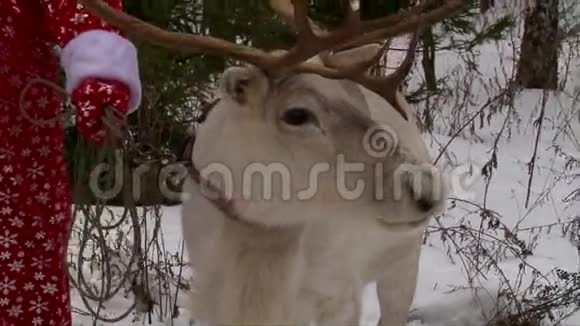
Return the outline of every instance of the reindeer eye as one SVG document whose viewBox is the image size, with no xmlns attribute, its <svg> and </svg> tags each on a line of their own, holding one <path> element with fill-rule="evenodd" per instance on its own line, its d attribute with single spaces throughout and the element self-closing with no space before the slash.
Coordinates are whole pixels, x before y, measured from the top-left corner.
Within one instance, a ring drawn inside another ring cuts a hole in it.
<svg viewBox="0 0 580 326">
<path fill-rule="evenodd" d="M 298 126 L 303 125 L 309 123 L 313 123 L 316 121 L 316 117 L 308 110 L 304 108 L 292 108 L 286 111 L 285 111 L 281 118 L 284 122 L 290 125 L 294 126 Z"/>
</svg>

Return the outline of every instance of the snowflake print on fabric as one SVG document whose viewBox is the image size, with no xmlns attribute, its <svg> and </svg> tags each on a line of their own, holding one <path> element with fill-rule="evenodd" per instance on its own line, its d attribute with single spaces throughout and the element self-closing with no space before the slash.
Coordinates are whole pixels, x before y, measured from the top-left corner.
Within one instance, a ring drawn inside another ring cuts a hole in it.
<svg viewBox="0 0 580 326">
<path fill-rule="evenodd" d="M 0 234 L 0 247 L 4 247 L 6 249 L 10 248 L 10 246 L 15 245 L 17 244 L 16 237 L 17 239 L 17 234 L 15 233 L 11 233 L 10 230 L 4 230 L 4 234 Z"/>
<path fill-rule="evenodd" d="M 19 260 L 15 260 L 11 263 L 7 265 L 9 266 L 11 272 L 17 272 L 17 273 L 21 272 L 24 267 L 23 260 L 21 259 Z"/>
<path fill-rule="evenodd" d="M 23 313 L 22 306 L 21 304 L 14 304 L 16 305 L 12 305 L 10 309 L 7 310 L 8 314 L 9 312 L 9 317 L 12 317 L 17 318 Z"/>
<path fill-rule="evenodd" d="M 48 126 L 37 126 L 24 117 L 14 103 L 19 103 L 22 90 L 33 78 L 40 78 L 58 83 L 59 58 L 54 55 L 53 46 L 57 45 L 62 49 L 83 32 L 94 30 L 108 31 L 117 37 L 121 34 L 90 14 L 75 1 L 57 0 L 0 0 L 0 229 L 0 326 L 72 326 L 68 276 L 66 268 L 66 252 L 71 222 L 71 191 L 64 156 L 64 131 L 60 121 Z M 93 111 L 77 110 L 78 124 L 83 134 L 92 139 L 100 139 L 98 111 L 106 105 L 115 108 L 121 115 L 128 111 L 129 89 L 119 82 L 91 78 L 83 81 L 83 88 L 91 88 L 92 94 L 79 90 L 76 95 Z M 62 104 L 60 95 L 44 84 L 31 86 L 23 99 L 23 108 L 32 119 L 49 120 L 60 113 Z M 106 0 L 113 7 L 121 10 L 121 0 Z"/>
<path fill-rule="evenodd" d="M 14 279 L 10 279 L 6 276 L 5 275 L 4 280 L 0 280 L 0 293 L 6 296 L 7 295 L 12 291 L 16 290 L 16 280 Z"/>
</svg>

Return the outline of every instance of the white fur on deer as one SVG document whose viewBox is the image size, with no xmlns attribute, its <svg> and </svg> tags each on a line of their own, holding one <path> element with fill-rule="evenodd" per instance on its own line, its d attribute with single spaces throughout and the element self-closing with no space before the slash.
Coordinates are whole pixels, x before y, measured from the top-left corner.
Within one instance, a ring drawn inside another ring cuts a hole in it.
<svg viewBox="0 0 580 326">
<path fill-rule="evenodd" d="M 193 312 L 195 317 L 218 324 L 280 324 L 355 325 L 360 318 L 361 292 L 367 282 L 377 281 L 383 326 L 404 325 L 414 293 L 422 235 L 430 217 L 442 207 L 446 194 L 445 184 L 432 167 L 429 155 L 413 120 L 406 121 L 379 96 L 349 81 L 333 80 L 310 74 L 296 74 L 280 80 L 268 80 L 259 70 L 252 68 L 231 68 L 222 75 L 223 98 L 199 128 L 192 158 L 195 165 L 203 173 L 225 165 L 231 173 L 230 192 L 218 173 L 206 177 L 234 197 L 237 210 L 248 223 L 231 220 L 220 212 L 201 194 L 197 185 L 189 182 L 186 188 L 192 198 L 183 207 L 184 236 L 196 276 L 193 281 Z M 255 162 L 266 164 L 283 162 L 289 174 L 293 196 L 285 201 L 280 178 L 272 177 L 272 200 L 260 200 L 265 185 L 262 179 L 252 179 L 253 197 L 243 197 L 244 171 Z M 366 131 L 378 124 L 386 124 L 397 136 L 396 150 L 390 156 L 378 159 L 367 154 L 361 143 Z M 345 182 L 353 189 L 357 179 L 368 185 L 359 198 L 345 200 L 337 189 L 337 156 L 344 154 L 347 162 L 360 162 L 367 168 L 366 172 L 347 174 Z M 330 172 L 318 175 L 317 191 L 307 200 L 296 199 L 296 191 L 307 189 L 316 163 L 328 163 Z M 289 125 L 283 121 L 284 114 L 297 109 L 307 111 L 312 121 L 303 124 Z M 417 167 L 420 174 L 418 189 L 410 173 L 394 181 L 398 168 L 405 163 Z M 343 53 L 340 58 L 347 61 L 377 52 L 377 47 L 368 46 Z M 377 182 L 383 185 L 384 199 L 376 200 L 373 196 Z M 381 180 L 375 180 L 375 165 L 382 163 Z M 394 187 L 403 187 L 400 199 L 394 198 Z M 412 114 L 403 97 L 399 96 L 402 105 Z"/>
</svg>

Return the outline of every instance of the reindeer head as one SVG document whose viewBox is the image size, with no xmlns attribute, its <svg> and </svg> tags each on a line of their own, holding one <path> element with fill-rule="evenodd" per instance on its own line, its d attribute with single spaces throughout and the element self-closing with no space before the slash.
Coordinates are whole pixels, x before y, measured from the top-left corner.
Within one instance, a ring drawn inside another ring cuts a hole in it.
<svg viewBox="0 0 580 326">
<path fill-rule="evenodd" d="M 198 130 L 192 158 L 197 180 L 218 189 L 218 198 L 212 199 L 228 214 L 252 223 L 269 226 L 300 225 L 318 217 L 329 218 L 338 215 L 377 218 L 392 227 L 421 227 L 443 203 L 446 193 L 445 182 L 432 164 L 426 147 L 414 122 L 411 109 L 397 89 L 412 66 L 418 34 L 422 26 L 442 20 L 460 8 L 463 0 L 429 1 L 396 15 L 370 21 L 361 21 L 347 0 L 339 1 L 345 18 L 344 24 L 334 31 L 326 32 L 307 17 L 307 0 L 270 1 L 271 6 L 297 33 L 297 44 L 288 51 L 266 52 L 206 36 L 167 32 L 106 6 L 99 0 L 81 0 L 83 4 L 107 21 L 128 33 L 157 44 L 197 53 L 218 54 L 249 63 L 249 66 L 228 68 L 220 79 L 221 99 L 212 109 Z M 378 38 L 386 39 L 408 33 L 414 34 L 405 58 L 393 74 L 385 77 L 370 76 L 367 72 L 374 62 L 382 55 L 387 46 L 374 43 Z"/>
</svg>

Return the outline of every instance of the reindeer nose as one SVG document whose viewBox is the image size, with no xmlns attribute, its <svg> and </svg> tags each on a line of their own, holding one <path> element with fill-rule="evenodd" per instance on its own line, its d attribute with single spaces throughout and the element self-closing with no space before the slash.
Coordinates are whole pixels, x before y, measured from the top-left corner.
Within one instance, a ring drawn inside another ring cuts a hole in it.
<svg viewBox="0 0 580 326">
<path fill-rule="evenodd" d="M 446 188 L 444 182 L 443 177 L 438 170 L 429 168 L 419 168 L 409 173 L 406 179 L 407 190 L 413 203 L 421 213 L 427 213 L 436 210 L 444 202 L 446 195 Z"/>
<path fill-rule="evenodd" d="M 429 199 L 431 198 L 421 198 L 417 200 L 417 206 L 421 212 L 425 213 L 430 211 L 434 209 L 437 205 L 437 203 Z"/>
</svg>

